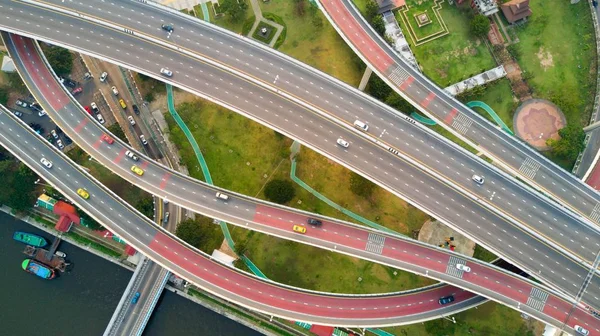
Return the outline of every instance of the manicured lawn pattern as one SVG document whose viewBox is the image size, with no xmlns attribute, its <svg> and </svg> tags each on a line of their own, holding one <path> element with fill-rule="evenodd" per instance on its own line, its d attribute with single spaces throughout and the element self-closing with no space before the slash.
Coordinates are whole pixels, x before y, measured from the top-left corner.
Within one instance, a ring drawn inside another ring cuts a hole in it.
<svg viewBox="0 0 600 336">
<path fill-rule="evenodd" d="M 409 29 L 405 31 L 411 38 L 414 45 L 419 45 L 425 43 L 433 38 L 441 36 L 448 33 L 445 23 L 439 13 L 440 9 L 449 5 L 443 0 L 424 1 L 420 0 L 407 0 L 404 8 L 398 10 L 395 14 L 398 21 L 403 21 L 404 25 Z M 430 22 L 429 24 L 421 25 L 419 28 L 419 21 L 416 17 L 424 13 L 428 18 Z"/>
</svg>

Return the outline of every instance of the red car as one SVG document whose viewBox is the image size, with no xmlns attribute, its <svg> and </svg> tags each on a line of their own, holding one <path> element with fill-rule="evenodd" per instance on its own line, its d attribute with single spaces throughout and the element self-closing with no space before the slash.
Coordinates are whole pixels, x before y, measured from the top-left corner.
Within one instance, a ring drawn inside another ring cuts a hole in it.
<svg viewBox="0 0 600 336">
<path fill-rule="evenodd" d="M 109 144 L 113 144 L 114 142 L 114 140 L 107 135 L 105 134 L 104 133 L 101 137 L 101 139 Z"/>
<path fill-rule="evenodd" d="M 84 90 L 80 87 L 79 87 L 75 89 L 70 93 L 73 95 L 75 95 L 80 93 Z"/>
<path fill-rule="evenodd" d="M 84 108 L 88 113 L 89 114 L 93 116 L 93 113 L 90 107 L 91 106 L 85 106 Z"/>
</svg>

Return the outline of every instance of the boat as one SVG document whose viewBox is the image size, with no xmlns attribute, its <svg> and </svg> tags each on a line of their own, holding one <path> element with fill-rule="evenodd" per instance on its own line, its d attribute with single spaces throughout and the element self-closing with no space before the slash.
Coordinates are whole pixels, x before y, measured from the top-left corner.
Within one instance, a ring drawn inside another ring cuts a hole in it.
<svg viewBox="0 0 600 336">
<path fill-rule="evenodd" d="M 47 245 L 48 244 L 47 240 L 40 236 L 34 234 L 18 231 L 16 231 L 13 235 L 13 239 L 20 242 L 36 247 L 43 247 Z"/>
<path fill-rule="evenodd" d="M 47 266 L 32 259 L 25 259 L 22 263 L 22 267 L 26 272 L 34 274 L 41 278 L 48 279 L 52 279 L 56 276 L 54 270 Z"/>
</svg>

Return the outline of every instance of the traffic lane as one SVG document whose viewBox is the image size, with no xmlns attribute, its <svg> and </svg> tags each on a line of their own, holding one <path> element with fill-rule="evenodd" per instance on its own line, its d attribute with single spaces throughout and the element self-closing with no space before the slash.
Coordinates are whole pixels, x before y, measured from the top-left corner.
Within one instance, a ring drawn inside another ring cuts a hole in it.
<svg viewBox="0 0 600 336">
<path fill-rule="evenodd" d="M 127 211 L 114 211 L 110 212 L 105 213 L 114 216 L 115 213 L 120 213 L 119 217 L 121 217 L 121 215 L 127 215 Z M 440 288 L 439 290 L 447 291 L 450 290 L 456 290 L 452 288 Z M 148 233 L 149 232 L 155 231 L 154 230 L 151 225 L 147 225 L 149 229 Z M 116 222 L 108 220 L 107 223 L 109 224 L 113 224 Z M 130 236 L 126 234 L 122 234 L 123 237 L 128 237 Z M 410 302 L 410 305 L 413 305 L 416 300 Z M 23 131 L 25 132 L 29 131 L 23 127 Z M 60 162 L 60 158 L 57 158 L 56 162 Z M 75 167 L 70 167 L 71 170 L 75 169 Z M 417 300 L 422 300 L 422 298 L 417 298 Z M 118 222 L 122 221 L 120 220 L 122 219 L 117 219 Z M 142 220 L 141 216 L 138 220 Z M 432 291 L 429 291 L 425 293 L 429 293 Z M 373 300 L 376 298 L 371 298 L 371 300 Z M 370 301 L 370 302 L 374 302 L 375 301 Z M 466 295 L 470 295 L 472 294 L 468 294 Z M 98 192 L 101 193 L 102 191 Z M 11 134 L 13 134 L 12 131 Z M 92 188 L 89 189 L 92 190 Z M 71 180 L 66 180 L 69 181 Z"/>
<path fill-rule="evenodd" d="M 486 144 L 491 145 L 487 150 L 493 153 L 514 169 L 518 171 L 528 157 L 542 164 L 541 167 L 547 170 L 547 175 L 553 180 L 550 184 L 543 180 L 537 180 L 526 175 L 525 178 L 531 179 L 548 191 L 571 204 L 584 215 L 589 217 L 592 210 L 588 204 L 595 206 L 598 202 L 599 198 L 597 194 L 587 188 L 578 181 L 573 179 L 571 175 L 561 169 L 557 168 L 531 151 L 523 148 L 520 144 L 503 132 L 499 132 L 489 123 L 475 117 L 471 118 L 475 123 L 471 126 L 478 129 L 478 131 L 472 130 L 469 137 L 474 136 L 474 141 L 486 149 Z M 447 108 L 435 113 L 441 119 L 454 108 L 468 116 L 473 114 L 474 112 L 446 96 L 440 88 L 428 81 L 415 81 L 415 85 L 421 85 L 426 91 L 434 94 L 447 104 Z M 378 38 L 374 36 L 372 30 L 361 19 L 356 11 L 350 9 L 350 2 L 342 0 L 346 7 L 348 12 L 352 13 L 356 21 L 361 23 L 365 34 L 369 35 L 372 39 L 379 42 Z M 404 70 L 410 73 L 412 78 L 421 78 L 422 76 L 409 66 L 405 64 L 385 46 L 380 46 L 393 58 L 403 65 Z M 340 21 L 340 26 L 344 26 L 347 21 Z M 520 158 L 514 157 L 515 152 Z M 436 112 L 434 108 L 429 111 Z M 593 218 L 598 224 L 598 219 Z M 493 142 L 496 137 L 496 143 Z M 334 0 L 330 2 L 338 2 Z"/>
<path fill-rule="evenodd" d="M 543 308 L 542 312 L 560 321 L 562 319 L 566 325 L 572 328 L 576 325 L 582 326 L 590 331 L 592 335 L 600 331 L 600 321 L 586 310 L 579 307 L 575 307 L 561 300 L 557 300 L 554 296 L 549 296 Z M 572 332 L 571 335 L 579 335 L 576 333 Z"/>
<path fill-rule="evenodd" d="M 600 130 L 597 129 L 593 131 L 592 130 L 590 139 L 585 149 L 579 166 L 575 174 L 577 177 L 582 178 L 589 170 L 593 169 L 592 164 L 597 154 L 600 149 Z"/>
</svg>

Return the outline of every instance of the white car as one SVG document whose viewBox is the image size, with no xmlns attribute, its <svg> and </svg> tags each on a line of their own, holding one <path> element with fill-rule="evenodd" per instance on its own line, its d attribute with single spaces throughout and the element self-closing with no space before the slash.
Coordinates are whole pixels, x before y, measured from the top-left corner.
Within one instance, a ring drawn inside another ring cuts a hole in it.
<svg viewBox="0 0 600 336">
<path fill-rule="evenodd" d="M 112 86 L 111 89 L 114 95 L 117 96 L 119 95 L 119 93 L 116 87 L 117 86 Z"/>
<path fill-rule="evenodd" d="M 337 144 L 345 148 L 348 148 L 349 147 L 349 143 L 347 141 L 340 137 L 341 138 L 338 138 L 336 142 L 337 142 Z"/>
<path fill-rule="evenodd" d="M 483 176 L 475 175 L 473 175 L 472 178 L 472 180 L 476 182 L 477 184 L 482 185 L 484 184 L 485 180 Z"/>
<path fill-rule="evenodd" d="M 96 116 L 98 121 L 100 124 L 104 124 L 105 122 L 105 121 L 102 116 L 102 115 L 98 113 Z"/>
<path fill-rule="evenodd" d="M 127 118 L 132 126 L 136 124 L 136 123 L 132 116 L 128 116 Z"/>
<path fill-rule="evenodd" d="M 585 336 L 589 335 L 589 331 L 586 329 L 578 325 L 575 325 L 574 328 L 575 331 L 580 334 Z"/>
<path fill-rule="evenodd" d="M 100 82 L 105 82 L 106 79 L 108 75 L 107 72 L 103 72 L 99 78 Z"/>
<path fill-rule="evenodd" d="M 471 268 L 463 264 L 456 264 L 456 268 L 463 271 L 463 272 L 467 272 L 467 273 L 471 271 Z"/>
<path fill-rule="evenodd" d="M 367 132 L 369 128 L 369 126 L 365 123 L 359 120 L 355 120 L 353 124 L 355 127 L 365 132 Z"/>
<path fill-rule="evenodd" d="M 61 251 L 56 251 L 55 254 L 56 256 L 64 259 L 67 256 L 66 253 L 65 253 Z"/>
<path fill-rule="evenodd" d="M 41 110 L 38 112 L 38 116 L 41 117 L 45 116 L 46 114 L 47 113 L 43 110 Z"/>
<path fill-rule="evenodd" d="M 99 110 L 97 104 L 95 102 L 91 102 L 90 105 L 93 111 L 97 113 L 99 112 Z"/>
<path fill-rule="evenodd" d="M 146 140 L 144 135 L 140 135 L 139 137 L 143 145 L 148 145 L 148 144 L 147 140 Z"/>
<path fill-rule="evenodd" d="M 51 130 L 51 132 L 50 132 L 53 137 L 53 138 L 58 139 L 58 135 L 55 130 Z"/>
<path fill-rule="evenodd" d="M 125 155 L 135 161 L 138 161 L 138 157 L 130 151 L 128 149 L 125 154 L 127 154 Z"/>
<path fill-rule="evenodd" d="M 227 201 L 229 198 L 229 196 L 225 194 L 218 192 L 217 191 L 216 196 L 217 198 Z"/>
<path fill-rule="evenodd" d="M 56 145 L 57 143 L 58 148 L 62 150 L 62 148 L 63 150 L 65 146 L 63 144 L 61 140 L 57 140 Z"/>
<path fill-rule="evenodd" d="M 160 71 L 161 74 L 166 76 L 168 77 L 172 77 L 173 73 L 169 69 L 165 68 L 161 68 Z"/>
<path fill-rule="evenodd" d="M 22 100 L 18 99 L 17 99 L 15 103 L 17 106 L 21 106 L 21 107 L 25 108 L 29 107 L 29 104 L 26 102 Z"/>
<path fill-rule="evenodd" d="M 40 160 L 40 161 L 45 167 L 49 169 L 52 168 L 53 165 L 52 162 L 42 157 Z"/>
</svg>

